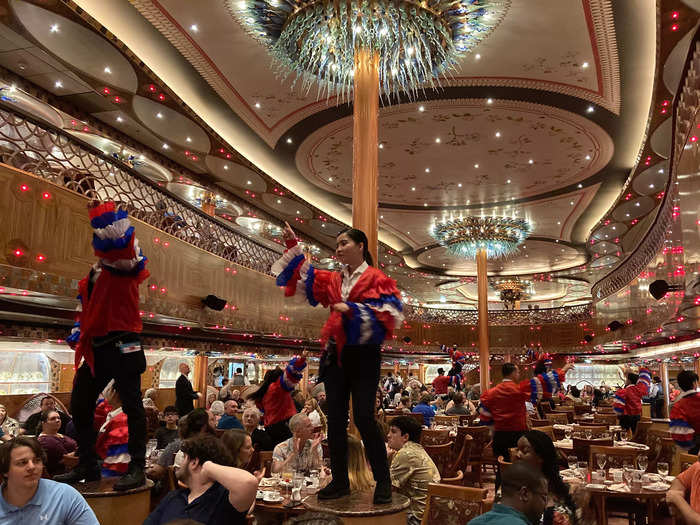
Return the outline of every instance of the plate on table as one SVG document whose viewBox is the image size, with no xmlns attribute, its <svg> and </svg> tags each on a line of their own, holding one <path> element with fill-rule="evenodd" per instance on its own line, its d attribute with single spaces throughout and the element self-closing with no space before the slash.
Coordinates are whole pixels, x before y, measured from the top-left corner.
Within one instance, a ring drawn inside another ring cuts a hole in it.
<svg viewBox="0 0 700 525">
<path fill-rule="evenodd" d="M 256 499 L 263 499 L 263 491 L 259 490 L 256 493 Z"/>
<path fill-rule="evenodd" d="M 615 492 L 630 492 L 630 488 L 626 485 L 623 483 L 615 483 L 613 484 L 608 486 L 608 490 Z"/>
<path fill-rule="evenodd" d="M 666 483 L 661 482 L 657 482 L 655 483 L 654 483 L 643 485 L 643 488 L 647 490 L 664 492 L 668 490 L 670 487 L 670 485 Z"/>
<path fill-rule="evenodd" d="M 268 503 L 278 503 L 284 500 L 284 497 L 278 494 L 278 495 L 273 496 L 271 495 L 263 498 L 264 501 Z"/>
<path fill-rule="evenodd" d="M 259 484 L 259 486 L 264 487 L 272 487 L 277 485 L 279 481 L 273 478 L 262 478 Z"/>
<path fill-rule="evenodd" d="M 670 476 L 665 476 L 664 480 L 669 483 L 673 482 L 676 478 L 677 477 L 673 476 L 669 475 Z"/>
<path fill-rule="evenodd" d="M 593 483 L 586 485 L 587 490 L 588 489 L 602 490 L 606 488 L 606 485 L 604 484 L 598 484 Z"/>
</svg>

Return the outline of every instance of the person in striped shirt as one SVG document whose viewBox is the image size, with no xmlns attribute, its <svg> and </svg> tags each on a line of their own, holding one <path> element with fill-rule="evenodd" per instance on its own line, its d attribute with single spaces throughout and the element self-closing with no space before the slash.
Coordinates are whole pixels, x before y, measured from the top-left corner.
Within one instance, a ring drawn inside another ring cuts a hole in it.
<svg viewBox="0 0 700 525">
<path fill-rule="evenodd" d="M 674 440 L 678 447 L 689 453 L 697 454 L 700 447 L 696 440 L 696 429 L 700 428 L 700 395 L 697 390 L 698 388 L 698 375 L 694 372 L 690 370 L 682 370 L 677 377 L 677 381 L 683 392 L 672 406 L 670 414 L 670 420 L 669 429 Z"/>
</svg>

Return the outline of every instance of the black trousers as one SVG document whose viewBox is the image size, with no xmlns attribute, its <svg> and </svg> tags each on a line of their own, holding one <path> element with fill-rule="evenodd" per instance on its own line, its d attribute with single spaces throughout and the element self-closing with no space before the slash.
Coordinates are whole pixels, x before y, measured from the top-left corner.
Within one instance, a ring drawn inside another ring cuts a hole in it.
<svg viewBox="0 0 700 525">
<path fill-rule="evenodd" d="M 71 410 L 78 438 L 78 452 L 81 464 L 94 465 L 97 460 L 95 449 L 97 432 L 94 428 L 94 417 L 96 402 L 100 394 L 112 378 L 121 399 L 123 411 L 127 415 L 129 436 L 128 451 L 131 457 L 131 462 L 141 467 L 145 467 L 146 433 L 146 420 L 141 393 L 141 375 L 146 369 L 146 359 L 137 333 L 111 333 L 104 337 L 93 339 L 95 375 L 85 362 L 78 370 L 75 377 L 71 399 Z M 138 343 L 138 350 L 132 351 L 134 346 L 122 348 L 127 343 Z"/>
<path fill-rule="evenodd" d="M 331 352 L 323 374 L 328 407 L 327 417 L 329 450 L 334 483 L 340 486 L 349 486 L 348 471 L 348 444 L 349 400 L 352 395 L 354 425 L 358 428 L 365 447 L 365 452 L 376 482 L 390 483 L 385 443 L 374 415 L 377 390 L 380 374 L 380 347 L 376 345 L 362 345 L 358 346 L 344 346 L 342 353 L 342 366 L 338 366 L 335 350 Z"/>
<path fill-rule="evenodd" d="M 273 447 L 282 442 L 293 436 L 288 426 L 289 419 L 286 419 L 265 427 L 265 430 L 272 441 Z"/>
<path fill-rule="evenodd" d="M 622 429 L 626 430 L 630 429 L 633 433 L 636 432 L 637 423 L 640 421 L 641 415 L 623 415 L 619 417 L 619 422 Z"/>
<path fill-rule="evenodd" d="M 498 456 L 503 456 L 504 460 L 510 462 L 512 461 L 509 449 L 517 446 L 517 442 L 525 433 L 525 431 L 495 431 L 493 435 L 492 446 L 494 456 L 497 460 Z M 500 467 L 498 469 L 497 467 L 495 488 L 497 491 L 501 484 L 501 476 Z"/>
</svg>

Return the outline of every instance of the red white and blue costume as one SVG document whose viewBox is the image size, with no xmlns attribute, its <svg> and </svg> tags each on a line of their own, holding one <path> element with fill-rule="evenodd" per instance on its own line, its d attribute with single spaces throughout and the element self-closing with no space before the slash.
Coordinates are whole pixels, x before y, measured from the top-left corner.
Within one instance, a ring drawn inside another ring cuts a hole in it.
<svg viewBox="0 0 700 525">
<path fill-rule="evenodd" d="M 67 341 L 75 350 L 75 363 L 77 368 L 71 399 L 71 408 L 77 432 L 81 467 L 95 470 L 97 462 L 96 447 L 97 433 L 94 425 L 96 400 L 110 380 L 114 379 L 114 386 L 121 397 L 123 412 L 111 415 L 111 427 L 121 429 L 111 434 L 121 433 L 120 449 L 113 449 L 106 457 L 121 458 L 107 469 L 121 474 L 126 468 L 122 461 L 126 448 L 135 469 L 143 469 L 145 464 L 146 421 L 140 388 L 141 375 L 147 366 L 139 336 L 142 326 L 139 308 L 139 285 L 150 275 L 145 267 L 147 261 L 140 248 L 126 210 L 116 208 L 114 201 L 88 206 L 91 226 L 93 230 L 92 243 L 98 261 L 78 284 L 80 304 L 77 323 Z M 102 436 L 100 446 L 105 455 L 117 442 L 106 442 Z"/>
<path fill-rule="evenodd" d="M 295 239 L 287 243 L 288 248 L 281 259 L 275 262 L 272 267 L 273 274 L 277 275 L 276 284 L 285 288 L 285 297 L 296 296 L 306 301 L 312 306 L 320 305 L 327 307 L 344 301 L 350 308 L 350 312 L 345 315 L 333 310 L 321 331 L 323 345 L 333 339 L 340 353 L 345 345 L 381 344 L 385 340 L 391 338 L 394 330 L 400 327 L 403 320 L 402 307 L 395 281 L 376 268 L 370 266 L 363 273 L 347 297 L 342 297 L 342 278 L 339 272 L 315 269 L 306 258 Z"/>
<path fill-rule="evenodd" d="M 651 382 L 651 376 L 650 371 L 646 368 L 640 368 L 639 373 L 639 378 L 636 384 L 625 387 L 617 390 L 614 397 L 613 409 L 618 416 L 640 416 L 642 412 L 642 400 L 648 393 Z"/>
<path fill-rule="evenodd" d="M 282 258 L 273 265 L 272 270 L 277 276 L 277 285 L 285 287 L 285 296 L 297 296 L 314 306 L 320 304 L 327 307 L 340 303 L 347 305 L 348 311 L 344 314 L 333 309 L 321 332 L 321 340 L 326 348 L 319 374 L 325 386 L 328 408 L 328 436 L 333 482 L 325 490 L 349 490 L 347 439 L 347 428 L 350 394 L 352 392 L 354 421 L 361 435 L 379 493 L 391 492 L 391 484 L 384 440 L 374 417 L 374 409 L 381 362 L 380 346 L 383 341 L 391 337 L 403 320 L 402 306 L 395 282 L 379 270 L 364 262 L 351 273 L 347 266 L 341 273 L 315 269 L 306 258 L 295 240 L 290 240 Z"/>
<path fill-rule="evenodd" d="M 130 456 L 128 452 L 128 420 L 121 407 L 109 412 L 105 421 L 99 430 L 96 448 L 98 456 L 103 460 L 102 467 L 102 476 L 107 477 L 120 476 L 127 471 L 130 460 Z"/>
<path fill-rule="evenodd" d="M 670 414 L 670 421 L 669 428 L 672 437 L 679 447 L 686 451 L 696 448 L 696 429 L 700 429 L 700 393 L 695 390 L 688 390 L 679 396 L 677 400 L 672 406 Z"/>
</svg>

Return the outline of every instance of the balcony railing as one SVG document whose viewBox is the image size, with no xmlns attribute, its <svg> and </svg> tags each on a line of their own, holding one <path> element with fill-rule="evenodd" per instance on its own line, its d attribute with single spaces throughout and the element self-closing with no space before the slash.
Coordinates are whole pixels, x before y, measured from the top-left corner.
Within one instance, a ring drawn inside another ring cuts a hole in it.
<svg viewBox="0 0 700 525">
<path fill-rule="evenodd" d="M 0 110 L 0 157 L 4 163 L 29 172 L 55 184 L 84 195 L 89 199 L 113 200 L 128 211 L 132 216 L 197 247 L 233 262 L 263 273 L 270 274 L 270 266 L 281 254 L 235 231 L 222 220 L 208 215 L 184 200 L 145 178 L 130 166 L 125 159 L 114 158 L 62 130 L 6 110 Z"/>
<path fill-rule="evenodd" d="M 591 304 L 553 308 L 526 310 L 493 310 L 488 312 L 489 324 L 501 326 L 521 326 L 525 325 L 577 323 L 589 320 L 592 315 Z M 476 325 L 478 321 L 478 310 L 459 310 L 406 306 L 404 312 L 407 321 L 418 322 L 428 324 L 440 323 L 470 325 Z"/>
</svg>

